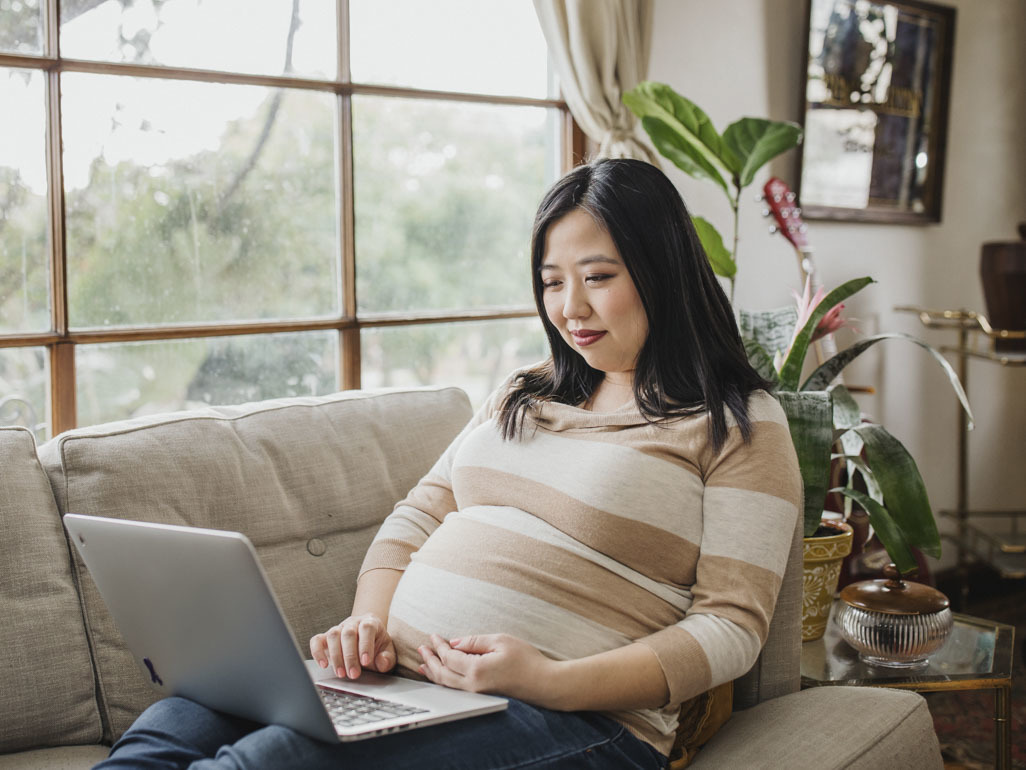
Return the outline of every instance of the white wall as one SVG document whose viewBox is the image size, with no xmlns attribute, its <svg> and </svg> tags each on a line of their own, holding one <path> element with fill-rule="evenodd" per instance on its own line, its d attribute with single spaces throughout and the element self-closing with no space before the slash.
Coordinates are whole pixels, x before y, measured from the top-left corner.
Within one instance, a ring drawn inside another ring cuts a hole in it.
<svg viewBox="0 0 1026 770">
<path fill-rule="evenodd" d="M 985 311 L 978 270 L 980 246 L 984 241 L 1016 239 L 1016 223 L 1026 220 L 1026 54 L 1026 0 L 944 0 L 958 9 L 942 223 L 923 227 L 810 221 L 809 236 L 823 283 L 830 287 L 850 278 L 868 274 L 878 281 L 848 302 L 848 314 L 858 319 L 861 332 L 898 331 L 916 335 L 937 346 L 955 342 L 953 333 L 923 329 L 915 316 L 893 312 L 901 304 Z M 702 107 L 719 130 L 744 115 L 800 121 L 800 84 L 806 0 L 656 0 L 649 79 L 667 83 Z M 875 386 L 878 395 L 861 397 L 862 406 L 903 441 L 920 465 L 935 511 L 956 506 L 957 403 L 937 364 L 916 346 L 894 340 L 877 345 L 848 369 L 847 381 Z M 988 362 L 970 362 L 970 399 L 978 424 L 970 439 L 970 506 L 977 508 L 1026 508 L 1026 368 L 1004 368 Z M 760 205 L 751 198 L 772 172 L 796 188 L 797 156 L 793 151 L 762 171 L 742 204 L 736 306 L 754 308 L 786 305 L 799 280 L 792 249 L 781 236 L 769 236 Z M 725 237 L 731 232 L 730 211 L 722 192 L 710 183 L 695 181 L 663 162 L 692 210 L 711 219 Z M 954 548 L 946 542 L 941 568 L 953 563 Z"/>
</svg>

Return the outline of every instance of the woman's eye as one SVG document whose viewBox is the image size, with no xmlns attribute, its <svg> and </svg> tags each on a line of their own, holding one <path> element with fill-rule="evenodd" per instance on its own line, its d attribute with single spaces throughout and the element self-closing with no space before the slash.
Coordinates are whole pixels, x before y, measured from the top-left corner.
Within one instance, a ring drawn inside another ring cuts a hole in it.
<svg viewBox="0 0 1026 770">
<path fill-rule="evenodd" d="M 611 275 L 607 274 L 596 274 L 587 276 L 585 280 L 589 283 L 600 283 L 612 277 Z"/>
<path fill-rule="evenodd" d="M 557 280 L 548 280 L 542 282 L 543 289 L 547 289 L 554 288 L 558 287 L 561 283 L 561 282 Z"/>
</svg>

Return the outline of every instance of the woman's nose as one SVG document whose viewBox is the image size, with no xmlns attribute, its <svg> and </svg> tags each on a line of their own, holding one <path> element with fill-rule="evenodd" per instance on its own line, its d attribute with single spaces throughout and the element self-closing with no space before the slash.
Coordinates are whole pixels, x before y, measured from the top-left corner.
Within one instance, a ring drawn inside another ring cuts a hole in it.
<svg viewBox="0 0 1026 770">
<path fill-rule="evenodd" d="M 582 289 L 577 287 L 569 286 L 565 294 L 564 301 L 563 314 L 565 318 L 570 319 L 586 317 L 590 312 L 590 307 L 587 302 Z"/>
</svg>

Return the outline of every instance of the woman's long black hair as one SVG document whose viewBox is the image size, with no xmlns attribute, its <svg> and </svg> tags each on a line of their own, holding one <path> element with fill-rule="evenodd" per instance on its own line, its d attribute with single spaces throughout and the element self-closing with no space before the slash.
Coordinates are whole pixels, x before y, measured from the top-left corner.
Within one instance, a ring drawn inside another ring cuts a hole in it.
<svg viewBox="0 0 1026 770">
<path fill-rule="evenodd" d="M 518 374 L 502 404 L 498 418 L 502 435 L 509 440 L 522 433 L 525 411 L 537 400 L 574 404 L 585 403 L 605 376 L 568 345 L 546 315 L 540 271 L 549 226 L 573 210 L 585 210 L 609 233 L 636 287 L 647 316 L 649 332 L 637 359 L 633 387 L 635 399 L 643 416 L 654 422 L 707 410 L 712 447 L 719 450 L 728 435 L 723 407 L 730 409 L 746 441 L 752 432 L 745 402 L 753 390 L 770 386 L 749 364 L 728 299 L 712 271 L 681 196 L 667 177 L 655 165 L 628 159 L 604 159 L 576 168 L 554 184 L 543 198 L 533 223 L 531 268 L 535 302 L 549 341 L 551 359 L 541 366 Z"/>
</svg>

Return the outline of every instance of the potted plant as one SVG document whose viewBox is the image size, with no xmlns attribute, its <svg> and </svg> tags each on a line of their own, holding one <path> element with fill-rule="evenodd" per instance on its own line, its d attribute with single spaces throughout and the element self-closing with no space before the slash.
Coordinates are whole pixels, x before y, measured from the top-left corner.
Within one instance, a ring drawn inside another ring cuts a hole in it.
<svg viewBox="0 0 1026 770">
<path fill-rule="evenodd" d="M 807 355 L 813 340 L 839 323 L 839 308 L 846 299 L 874 281 L 868 277 L 851 280 L 812 302 L 807 284 L 801 316 L 793 308 L 784 313 L 742 315 L 742 331 L 752 364 L 775 386 L 775 394 L 785 410 L 800 463 L 805 492 L 804 526 L 807 560 L 805 580 L 806 596 L 803 639 L 817 638 L 825 630 L 826 614 L 836 589 L 840 561 L 850 548 L 850 528 L 840 527 L 840 534 L 822 520 L 828 493 L 843 494 L 847 511 L 853 503 L 865 511 L 882 544 L 902 576 L 916 572 L 915 548 L 935 557 L 940 556 L 940 538 L 918 466 L 903 445 L 881 425 L 866 421 L 850 392 L 836 381 L 844 368 L 861 353 L 883 339 L 906 339 L 926 349 L 940 363 L 967 413 L 970 406 L 954 371 L 935 349 L 908 335 L 882 334 L 863 339 L 825 361 L 803 379 Z M 746 117 L 731 124 L 720 135 L 702 109 L 664 84 L 645 81 L 623 96 L 624 103 L 638 116 L 657 150 L 691 177 L 710 180 L 726 193 L 734 217 L 733 250 L 727 250 L 717 230 L 702 217 L 694 217 L 696 229 L 715 273 L 729 280 L 732 303 L 737 269 L 738 220 L 741 192 L 766 162 L 801 143 L 801 128 L 795 123 Z M 830 490 L 830 467 L 843 462 L 848 480 L 844 486 Z M 827 568 L 808 559 L 809 555 L 836 557 L 836 566 Z M 786 350 L 765 341 L 782 338 L 792 338 Z M 827 602 L 826 609 L 816 609 L 814 595 Z M 763 326 L 776 325 L 775 336 Z"/>
<path fill-rule="evenodd" d="M 902 576 L 913 576 L 918 568 L 913 548 L 933 557 L 940 557 L 940 539 L 924 483 L 914 459 L 901 442 L 882 425 L 865 420 L 856 401 L 846 387 L 836 381 L 844 368 L 868 348 L 886 339 L 904 339 L 925 349 L 941 366 L 967 414 L 972 415 L 963 389 L 951 365 L 931 346 L 906 334 L 886 333 L 863 338 L 828 359 L 803 378 L 807 355 L 816 337 L 833 331 L 840 324 L 839 309 L 844 301 L 874 281 L 865 277 L 848 281 L 821 297 L 809 298 L 808 288 L 795 315 L 796 320 L 790 346 L 775 359 L 759 339 L 765 339 L 756 321 L 749 324 L 750 333 L 745 343 L 749 358 L 761 374 L 775 384 L 774 392 L 784 409 L 798 457 L 805 491 L 804 526 L 807 556 L 824 557 L 831 551 L 838 557 L 835 568 L 807 562 L 803 639 L 816 638 L 823 633 L 837 581 L 837 572 L 844 555 L 843 536 L 822 520 L 827 494 L 838 493 L 867 513 L 879 540 Z M 830 489 L 830 469 L 833 462 L 845 464 L 847 484 Z"/>
</svg>

